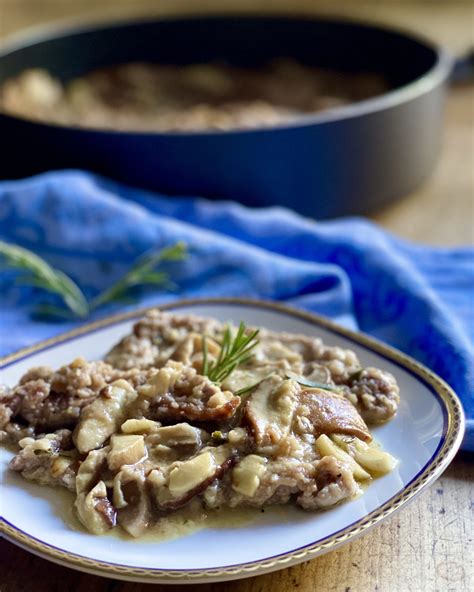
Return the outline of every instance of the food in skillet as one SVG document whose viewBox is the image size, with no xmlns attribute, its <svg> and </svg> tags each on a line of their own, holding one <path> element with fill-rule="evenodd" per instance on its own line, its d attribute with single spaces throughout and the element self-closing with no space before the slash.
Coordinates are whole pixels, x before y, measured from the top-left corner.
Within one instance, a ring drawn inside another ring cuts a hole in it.
<svg viewBox="0 0 474 592">
<path fill-rule="evenodd" d="M 279 60 L 260 68 L 241 68 L 224 64 L 199 64 L 184 66 L 160 65 L 148 63 L 132 63 L 113 66 L 88 73 L 79 78 L 63 83 L 44 70 L 32 69 L 6 81 L 0 89 L 0 109 L 6 112 L 37 120 L 65 125 L 110 129 L 144 131 L 186 131 L 190 130 L 248 128 L 259 126 L 268 126 L 293 120 L 303 114 L 315 113 L 382 94 L 389 89 L 387 82 L 377 73 L 341 72 L 306 66 L 290 60 Z"/>
<path fill-rule="evenodd" d="M 46 367 L 30 369 L 11 390 L 5 389 L 0 398 L 0 428 L 3 439 L 20 447 L 9 468 L 40 484 L 66 488 L 75 493 L 75 509 L 82 524 L 92 533 L 103 534 L 118 525 L 133 537 L 140 537 L 149 527 L 181 508 L 195 508 L 196 512 L 217 509 L 293 504 L 309 511 L 329 508 L 360 493 L 361 485 L 389 471 L 397 464 L 392 456 L 374 446 L 368 426 L 390 420 L 396 414 L 400 393 L 393 376 L 383 370 L 362 367 L 353 351 L 324 345 L 320 338 L 224 325 L 216 320 L 173 314 L 152 310 L 109 352 L 104 361 L 88 362 L 81 357 L 56 371 Z"/>
</svg>

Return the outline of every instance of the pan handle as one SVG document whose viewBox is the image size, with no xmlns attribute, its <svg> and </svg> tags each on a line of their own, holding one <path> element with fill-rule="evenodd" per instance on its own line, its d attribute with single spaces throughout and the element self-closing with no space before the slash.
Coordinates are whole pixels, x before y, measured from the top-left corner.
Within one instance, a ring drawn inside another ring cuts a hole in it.
<svg viewBox="0 0 474 592">
<path fill-rule="evenodd" d="M 474 48 L 472 48 L 463 55 L 459 57 L 455 60 L 454 65 L 450 77 L 450 82 L 453 84 L 474 82 Z"/>
</svg>

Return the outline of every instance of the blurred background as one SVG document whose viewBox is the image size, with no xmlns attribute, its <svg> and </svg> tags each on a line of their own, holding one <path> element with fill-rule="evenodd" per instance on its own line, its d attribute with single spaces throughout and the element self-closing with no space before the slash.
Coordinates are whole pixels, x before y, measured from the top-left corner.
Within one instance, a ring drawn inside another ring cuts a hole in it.
<svg viewBox="0 0 474 592">
<path fill-rule="evenodd" d="M 131 0 L 0 0 L 1 12 L 0 31 L 3 36 L 28 26 L 41 24 L 63 18 L 77 17 L 91 19 L 126 18 L 131 15 L 159 15 L 199 13 L 228 13 L 241 12 L 252 13 L 267 12 L 289 14 L 300 12 L 329 15 L 352 16 L 375 22 L 402 26 L 415 32 L 420 32 L 444 44 L 452 50 L 461 52 L 470 46 L 473 40 L 473 3 L 469 0 L 379 0 L 375 1 L 347 0 L 338 1 L 330 0 Z"/>
<path fill-rule="evenodd" d="M 228 590 L 289 590 L 301 585 L 301 590 L 313 590 L 317 581 L 321 590 L 469 590 L 469 534 L 472 530 L 472 457 L 458 458 L 435 487 L 410 508 L 345 549 L 335 551 L 304 566 L 231 586 Z M 410 31 L 435 42 L 456 57 L 466 56 L 474 47 L 474 0 L 11 0 L 0 0 L 0 47 L 7 38 L 29 28 L 63 22 L 107 22 L 137 17 L 236 13 L 255 14 L 268 13 L 347 17 Z M 466 346 L 472 313 L 472 261 L 457 248 L 440 257 L 436 248 L 431 255 L 423 276 L 416 275 L 414 285 L 416 308 L 408 307 L 409 317 L 400 323 L 396 315 L 412 297 L 410 271 L 417 268 L 420 249 L 410 249 L 411 256 L 394 253 L 383 275 L 383 257 L 378 257 L 381 244 L 367 236 L 366 253 L 375 252 L 367 261 L 381 261 L 379 266 L 365 268 L 375 276 L 372 283 L 353 264 L 355 281 L 350 275 L 352 262 L 364 261 L 364 250 L 346 258 L 342 249 L 341 273 L 352 282 L 365 284 L 356 290 L 363 311 L 370 310 L 372 302 L 388 308 L 388 315 L 359 326 L 380 338 L 386 324 L 388 341 L 433 367 L 434 361 L 443 370 L 466 382 L 464 402 L 470 406 L 472 390 L 459 368 L 468 367 L 473 351 Z M 465 245 L 474 243 L 474 79 L 449 85 L 443 119 L 442 151 L 431 174 L 403 198 L 371 210 L 366 216 L 390 232 L 416 243 L 446 246 Z M 120 224 L 109 232 L 113 239 L 103 248 L 101 231 L 110 218 L 100 219 L 87 239 L 84 261 L 77 259 L 74 246 L 83 238 L 82 219 L 79 215 L 73 226 L 65 215 L 58 232 L 55 219 L 49 220 L 48 190 L 39 194 L 37 202 L 48 213 L 38 234 L 37 250 L 93 294 L 109 286 L 111 274 L 125 273 L 134 256 L 140 254 L 154 232 L 142 233 L 139 225 L 126 233 L 132 247 L 123 250 Z M 78 590 L 136 590 L 140 588 L 65 571 L 7 546 L 5 566 L 10 569 L 8 577 L 2 578 L 2 592 L 31 589 L 33 577 L 39 590 L 64 588 Z M 36 325 L 30 316 L 31 297 L 17 289 L 18 295 L 0 289 L 10 300 L 0 307 L 5 319 L 5 353 L 63 330 L 63 324 Z M 44 142 L 26 142 L 21 133 L 29 123 L 20 120 L 20 132 L 0 133 L 0 180 L 11 174 L 7 147 L 17 141 L 20 161 L 37 158 L 38 144 L 43 149 Z M 318 291 L 322 290 L 323 302 L 330 302 L 334 282 L 301 281 L 301 298 L 290 301 L 302 306 L 317 309 Z M 19 232 L 21 217 L 15 217 L 2 219 L 14 241 L 28 245 L 29 235 Z M 416 141 L 418 121 L 415 116 L 402 130 L 392 125 L 392 135 Z M 32 211 L 26 223 L 36 231 L 36 210 L 29 207 L 28 195 L 19 191 L 16 197 L 22 212 Z M 197 277 L 210 277 L 203 290 L 223 289 L 228 277 L 198 272 Z M 237 296 L 240 286 L 233 279 L 234 267 L 222 264 L 214 272 L 230 275 L 230 293 Z M 371 126 L 377 140 L 374 156 L 387 138 L 383 124 Z M 358 177 L 368 184 L 378 172 L 371 160 Z M 50 128 L 50 146 L 62 151 L 61 130 Z M 241 174 L 238 164 L 229 173 L 244 189 L 248 179 Z M 56 195 L 67 201 L 69 194 L 58 177 Z M 100 254 L 95 268 L 87 252 L 96 245 Z M 129 161 L 129 145 L 122 144 L 120 165 Z M 263 284 L 282 267 L 279 259 L 274 270 L 264 270 Z M 325 154 L 324 147 L 309 163 L 314 169 Z M 156 153 L 145 165 L 152 171 L 157 159 Z M 344 298 L 351 301 L 349 317 L 352 313 L 352 299 L 344 283 Z M 65 55 L 77 66 L 81 55 Z M 108 158 L 110 145 L 103 142 L 102 149 Z M 267 154 L 273 155 L 273 144 L 267 142 Z M 85 206 L 84 219 L 89 219 L 89 201 Z M 301 236 L 293 236 L 296 253 Z M 452 364 L 446 352 L 459 356 Z M 345 176 L 345 166 L 332 179 Z M 300 153 L 293 154 L 287 160 L 298 161 Z M 426 310 L 426 314 L 411 314 L 412 310 Z M 205 265 L 212 263 L 210 256 L 204 255 Z M 154 294 L 143 303 L 156 302 Z M 425 296 L 427 307 L 418 309 Z M 342 243 L 355 236 L 348 232 Z M 255 284 L 251 273 L 246 281 Z M 274 280 L 276 291 L 282 282 Z M 414 148 L 410 156 L 422 152 Z M 56 233 L 62 246 L 57 248 Z M 331 275 L 335 264 L 330 260 Z"/>
<path fill-rule="evenodd" d="M 274 13 L 295 14 L 299 13 L 353 17 L 371 22 L 388 24 L 421 34 L 441 44 L 456 56 L 464 54 L 474 46 L 474 4 L 470 1 L 415 0 L 386 0 L 370 2 L 351 0 L 336 2 L 325 0 L 228 0 L 224 2 L 215 0 L 121 0 L 0 0 L 0 34 L 2 41 L 11 34 L 26 28 L 62 20 L 91 21 L 104 21 L 142 15 L 174 15 L 210 13 Z M 403 199 L 372 212 L 369 217 L 399 235 L 417 241 L 443 245 L 470 243 L 473 239 L 474 146 L 473 117 L 474 85 L 470 82 L 451 87 L 448 94 L 442 154 L 434 172 L 419 188 Z"/>
</svg>

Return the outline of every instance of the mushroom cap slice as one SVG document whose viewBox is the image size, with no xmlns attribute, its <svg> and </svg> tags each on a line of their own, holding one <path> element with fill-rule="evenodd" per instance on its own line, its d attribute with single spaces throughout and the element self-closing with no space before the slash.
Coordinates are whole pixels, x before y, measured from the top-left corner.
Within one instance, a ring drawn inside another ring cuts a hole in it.
<svg viewBox="0 0 474 592">
<path fill-rule="evenodd" d="M 103 481 L 99 481 L 91 490 L 89 493 L 81 493 L 76 497 L 75 505 L 80 522 L 93 534 L 104 534 L 116 525 L 116 510 L 108 499 L 106 486 Z"/>
<path fill-rule="evenodd" d="M 190 450 L 194 451 L 202 447 L 203 443 L 209 439 L 209 435 L 203 430 L 186 423 L 180 423 L 172 425 L 158 428 L 154 434 L 147 436 L 147 444 L 151 446 L 162 445 L 174 448 Z"/>
<path fill-rule="evenodd" d="M 170 465 L 165 484 L 161 485 L 162 480 L 150 479 L 150 485 L 159 484 L 155 489 L 155 497 L 158 507 L 163 510 L 175 510 L 185 505 L 202 492 L 216 479 L 220 479 L 233 465 L 235 461 L 235 455 L 232 449 L 226 445 L 213 448 L 205 448 L 197 456 L 185 461 L 178 461 Z"/>
<path fill-rule="evenodd" d="M 108 446 L 98 450 L 94 450 L 90 451 L 84 461 L 80 463 L 76 477 L 76 493 L 78 494 L 87 493 L 99 480 L 103 472 L 107 466 L 107 454 L 110 449 Z"/>
<path fill-rule="evenodd" d="M 265 472 L 267 459 L 258 455 L 250 454 L 242 459 L 233 469 L 232 474 L 232 488 L 239 493 L 246 496 L 251 497 L 254 495 L 260 485 L 261 479 Z"/>
<path fill-rule="evenodd" d="M 127 381 L 120 379 L 104 388 L 95 400 L 83 409 L 78 423 L 73 434 L 73 440 L 79 452 L 84 453 L 100 447 L 113 433 L 117 432 L 125 417 L 127 406 L 137 397 L 137 393 Z"/>
<path fill-rule="evenodd" d="M 322 457 L 333 457 L 345 465 L 352 471 L 354 478 L 360 481 L 371 480 L 371 475 L 362 466 L 357 463 L 355 459 L 351 455 L 336 444 L 325 434 L 321 434 L 315 444 L 316 448 Z"/>
<path fill-rule="evenodd" d="M 122 433 L 127 434 L 148 434 L 156 432 L 158 428 L 162 425 L 158 422 L 143 418 L 138 419 L 128 419 L 121 425 L 121 429 Z"/>
<path fill-rule="evenodd" d="M 261 382 L 248 398 L 245 403 L 243 413 L 243 424 L 248 425 L 257 446 L 268 446 L 276 444 L 289 435 L 291 428 L 299 391 L 299 385 L 293 380 L 284 380 L 280 377 L 275 375 Z"/>
<path fill-rule="evenodd" d="M 138 465 L 132 466 L 127 465 L 117 474 L 114 480 L 114 502 L 119 506 L 117 518 L 118 524 L 129 534 L 134 537 L 139 537 L 147 528 L 152 518 L 151 505 L 147 489 L 143 466 Z"/>
<path fill-rule="evenodd" d="M 129 435 L 117 434 L 112 436 L 111 441 L 111 449 L 107 457 L 108 466 L 113 471 L 117 471 L 124 465 L 133 465 L 143 460 L 147 457 L 147 449 L 145 445 L 144 435 Z"/>
<path fill-rule="evenodd" d="M 317 437 L 322 434 L 345 434 L 357 437 L 366 442 L 370 441 L 372 437 L 364 421 L 354 406 L 343 396 L 334 392 L 317 388 L 301 389 L 298 398 L 298 405 L 294 419 L 303 418 L 310 421 L 296 422 L 306 433 L 310 432 Z M 295 425 L 295 431 L 299 430 Z"/>
<path fill-rule="evenodd" d="M 393 470 L 398 463 L 397 459 L 388 453 L 376 447 L 373 443 L 370 445 L 355 437 L 334 434 L 330 437 L 335 443 L 351 455 L 355 460 L 358 463 L 373 476 L 378 476 L 383 475 Z"/>
</svg>

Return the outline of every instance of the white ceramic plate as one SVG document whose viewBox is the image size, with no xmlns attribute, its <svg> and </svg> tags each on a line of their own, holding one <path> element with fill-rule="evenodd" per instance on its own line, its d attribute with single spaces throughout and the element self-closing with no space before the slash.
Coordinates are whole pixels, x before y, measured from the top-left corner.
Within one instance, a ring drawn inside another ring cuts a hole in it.
<svg viewBox="0 0 474 592">
<path fill-rule="evenodd" d="M 341 328 L 319 317 L 270 303 L 229 299 L 177 302 L 167 307 L 173 310 L 268 327 L 274 329 L 320 336 L 326 343 L 354 349 L 363 364 L 384 368 L 394 374 L 400 386 L 402 400 L 398 414 L 392 422 L 372 430 L 384 448 L 400 460 L 397 470 L 372 483 L 361 497 L 322 513 L 307 513 L 289 508 L 259 515 L 254 522 L 237 528 L 205 529 L 186 537 L 160 543 L 131 541 L 113 537 L 100 537 L 71 529 L 62 518 L 61 506 L 63 499 L 58 491 L 29 483 L 6 469 L 11 452 L 1 449 L 0 466 L 2 477 L 1 509 L 2 513 L 2 530 L 5 537 L 24 548 L 43 557 L 70 567 L 104 576 L 145 582 L 180 583 L 184 581 L 201 582 L 230 580 L 272 571 L 307 560 L 354 539 L 404 506 L 442 473 L 459 447 L 463 433 L 463 412 L 457 397 L 444 382 L 412 359 L 367 337 Z M 129 329 L 143 311 L 104 320 L 22 351 L 3 360 L 2 381 L 12 385 L 29 367 L 44 364 L 57 367 L 80 355 L 93 359 L 102 357 Z"/>
</svg>

